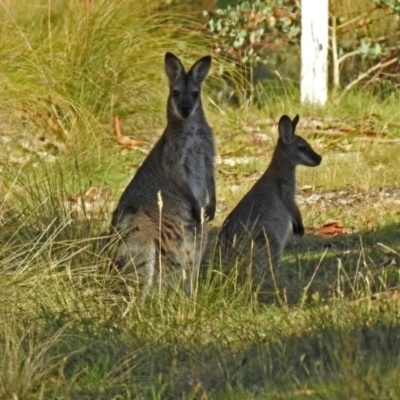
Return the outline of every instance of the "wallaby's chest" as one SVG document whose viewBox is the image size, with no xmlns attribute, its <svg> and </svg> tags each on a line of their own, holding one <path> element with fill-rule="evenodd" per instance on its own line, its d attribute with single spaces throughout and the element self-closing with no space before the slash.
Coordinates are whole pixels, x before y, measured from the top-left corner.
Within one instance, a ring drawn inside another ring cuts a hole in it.
<svg viewBox="0 0 400 400">
<path fill-rule="evenodd" d="M 212 133 L 198 127 L 194 126 L 189 127 L 180 133 L 179 137 L 175 136 L 172 140 L 167 140 L 164 147 L 163 154 L 163 159 L 165 168 L 171 171 L 173 176 L 178 180 L 182 180 L 186 182 L 199 202 L 204 205 L 206 197 L 206 175 L 211 172 L 206 170 L 210 167 L 208 160 L 213 157 L 213 152 Z"/>
<path fill-rule="evenodd" d="M 276 181 L 276 184 L 277 192 L 282 200 L 290 199 L 294 200 L 296 192 L 295 180 L 293 179 L 280 179 Z"/>
<path fill-rule="evenodd" d="M 200 129 L 195 127 L 191 127 L 184 131 L 177 137 L 166 141 L 163 152 L 163 158 L 170 166 L 174 165 L 181 166 L 183 174 L 196 174 L 196 170 L 203 167 L 206 155 L 212 151 L 211 144 L 211 139 L 207 134 L 207 133 Z"/>
</svg>

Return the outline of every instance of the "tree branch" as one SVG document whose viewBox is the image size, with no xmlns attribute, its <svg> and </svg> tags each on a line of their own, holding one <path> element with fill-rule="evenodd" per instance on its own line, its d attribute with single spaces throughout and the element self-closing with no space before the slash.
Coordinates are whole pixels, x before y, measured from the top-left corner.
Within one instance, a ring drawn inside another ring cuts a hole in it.
<svg viewBox="0 0 400 400">
<path fill-rule="evenodd" d="M 359 54 L 359 49 L 357 49 L 345 54 L 338 59 L 338 62 L 339 66 L 343 62 L 348 58 L 353 56 Z M 386 40 L 393 35 L 387 35 L 374 39 L 374 42 L 378 43 Z M 400 48 L 400 46 L 394 46 L 385 48 L 387 50 L 391 51 Z"/>
<path fill-rule="evenodd" d="M 346 86 L 342 93 L 341 98 L 348 91 L 356 85 L 362 80 L 369 76 L 371 73 L 379 69 L 382 69 L 394 63 L 399 61 L 399 57 L 396 57 L 392 59 L 383 63 L 381 62 L 376 65 L 372 67 L 364 73 L 360 75 L 359 76 L 358 78 L 354 80 Z"/>
<path fill-rule="evenodd" d="M 339 64 L 337 46 L 337 28 L 336 17 L 332 15 L 331 20 L 331 42 L 332 62 L 332 66 L 333 72 L 332 70 L 333 78 L 333 84 L 334 88 L 338 88 L 340 84 L 340 79 Z"/>
<path fill-rule="evenodd" d="M 337 29 L 340 30 L 346 27 L 347 26 L 352 24 L 363 18 L 369 14 L 369 12 L 373 10 L 372 8 L 371 10 L 364 12 L 349 20 L 337 26 Z"/>
<path fill-rule="evenodd" d="M 339 65 L 348 58 L 353 56 L 359 54 L 359 49 L 355 49 L 357 50 L 354 50 L 350 52 L 343 55 L 343 56 L 338 59 L 338 65 Z"/>
</svg>

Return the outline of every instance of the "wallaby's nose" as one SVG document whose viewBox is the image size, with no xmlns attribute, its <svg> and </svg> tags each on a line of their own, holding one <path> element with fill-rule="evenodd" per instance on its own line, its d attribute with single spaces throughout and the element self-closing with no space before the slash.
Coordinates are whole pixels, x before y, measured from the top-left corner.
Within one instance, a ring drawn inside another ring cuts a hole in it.
<svg viewBox="0 0 400 400">
<path fill-rule="evenodd" d="M 183 119 L 185 119 L 189 117 L 191 112 L 191 107 L 186 107 L 188 106 L 183 107 L 183 106 L 180 108 L 180 112 Z"/>
<path fill-rule="evenodd" d="M 316 166 L 320 165 L 321 161 L 322 161 L 322 157 L 317 153 L 315 153 L 315 164 Z"/>
</svg>

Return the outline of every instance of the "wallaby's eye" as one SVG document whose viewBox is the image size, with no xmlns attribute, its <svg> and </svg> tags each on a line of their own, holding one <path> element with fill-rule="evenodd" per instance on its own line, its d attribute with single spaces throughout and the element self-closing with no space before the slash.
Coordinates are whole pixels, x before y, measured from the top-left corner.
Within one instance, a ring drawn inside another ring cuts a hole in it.
<svg viewBox="0 0 400 400">
<path fill-rule="evenodd" d="M 305 152 L 307 149 L 308 148 L 304 145 L 300 145 L 298 148 L 300 151 Z"/>
<path fill-rule="evenodd" d="M 178 97 L 180 93 L 179 92 L 178 90 L 172 90 L 172 96 L 174 97 Z"/>
<path fill-rule="evenodd" d="M 193 97 L 196 98 L 199 96 L 199 91 L 193 91 L 192 94 Z"/>
</svg>

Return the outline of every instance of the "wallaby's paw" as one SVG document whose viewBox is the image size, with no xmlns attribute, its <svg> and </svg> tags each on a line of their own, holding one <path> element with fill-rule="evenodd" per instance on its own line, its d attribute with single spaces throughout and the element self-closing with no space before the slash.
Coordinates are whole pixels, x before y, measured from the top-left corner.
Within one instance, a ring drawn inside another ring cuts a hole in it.
<svg viewBox="0 0 400 400">
<path fill-rule="evenodd" d="M 297 225 L 293 224 L 293 233 L 294 235 L 302 237 L 303 236 L 305 232 L 304 227 L 303 225 Z"/>
<path fill-rule="evenodd" d="M 216 204 L 215 200 L 213 201 L 212 201 L 206 206 L 205 211 L 205 218 L 209 221 L 213 220 L 215 216 L 216 210 Z"/>
<path fill-rule="evenodd" d="M 194 219 L 197 223 L 201 223 L 201 208 L 196 205 L 197 206 L 193 206 L 191 212 L 192 210 L 192 215 Z"/>
</svg>

